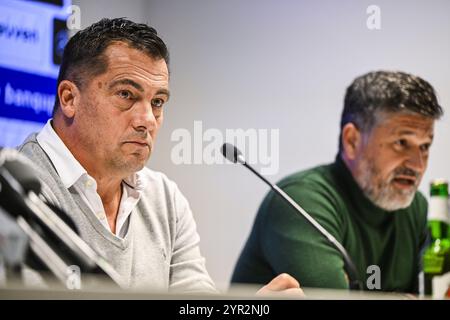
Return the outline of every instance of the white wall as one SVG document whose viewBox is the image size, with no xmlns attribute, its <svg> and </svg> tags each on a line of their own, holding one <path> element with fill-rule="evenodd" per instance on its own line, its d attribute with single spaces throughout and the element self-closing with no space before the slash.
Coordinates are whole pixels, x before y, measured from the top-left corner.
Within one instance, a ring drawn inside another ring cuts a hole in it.
<svg viewBox="0 0 450 320">
<path fill-rule="evenodd" d="M 221 288 L 225 288 L 241 248 L 247 237 L 257 209 L 268 188 L 243 168 L 229 165 L 174 165 L 171 160 L 171 150 L 177 144 L 170 139 L 172 131 L 178 128 L 193 130 L 193 121 L 202 120 L 203 128 L 234 129 L 280 129 L 280 171 L 269 179 L 275 182 L 289 173 L 333 160 L 337 150 L 339 123 L 345 89 L 355 77 L 371 70 L 384 69 L 402 70 L 422 76 L 434 86 L 446 111 L 450 113 L 450 1 L 440 1 L 312 1 L 167 0 L 139 1 L 82 1 L 73 1 L 81 6 L 82 14 L 82 26 L 106 16 L 125 16 L 149 23 L 157 29 L 171 50 L 171 88 L 173 96 L 166 109 L 165 123 L 149 166 L 162 171 L 177 182 L 191 204 L 202 240 L 201 249 L 207 260 L 207 266 L 213 278 Z M 421 187 L 427 193 L 429 180 L 438 177 L 450 178 L 449 127 L 447 114 L 436 126 L 436 135 L 428 170 Z M 381 7 L 381 30 L 368 30 L 366 9 L 371 3 Z"/>
<path fill-rule="evenodd" d="M 149 1 L 143 0 L 129 0 L 125 1 L 121 0 L 72 0 L 72 4 L 80 7 L 81 11 L 81 27 L 82 29 L 103 18 L 110 18 L 125 17 L 136 22 L 148 23 L 148 7 Z"/>
</svg>

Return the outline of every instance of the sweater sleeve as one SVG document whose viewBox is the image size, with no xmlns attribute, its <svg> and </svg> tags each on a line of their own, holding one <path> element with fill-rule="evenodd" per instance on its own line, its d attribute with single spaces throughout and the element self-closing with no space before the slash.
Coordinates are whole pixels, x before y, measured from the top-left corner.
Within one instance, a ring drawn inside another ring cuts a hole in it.
<svg viewBox="0 0 450 320">
<path fill-rule="evenodd" d="M 177 292 L 192 292 L 217 293 L 215 286 L 206 269 L 205 264 L 205 260 L 201 255 L 199 246 L 200 238 L 197 232 L 195 223 L 192 212 L 186 199 L 176 186 L 174 196 L 174 201 L 176 213 L 176 228 L 171 260 L 170 267 L 170 277 L 169 290 Z"/>
<path fill-rule="evenodd" d="M 305 218 L 301 216 L 279 197 L 270 193 L 260 210 L 264 211 L 259 228 L 259 236 L 261 243 L 261 249 L 266 261 L 268 261 L 275 274 L 285 272 L 290 274 L 298 280 L 301 286 L 308 287 L 348 288 L 348 283 L 344 268 L 344 262 L 339 251 L 332 246 L 325 237 L 309 224 Z M 327 191 L 327 186 L 316 182 L 310 182 L 304 181 L 286 185 L 282 188 L 330 233 L 342 244 L 340 233 L 343 227 L 336 203 L 331 192 Z"/>
</svg>

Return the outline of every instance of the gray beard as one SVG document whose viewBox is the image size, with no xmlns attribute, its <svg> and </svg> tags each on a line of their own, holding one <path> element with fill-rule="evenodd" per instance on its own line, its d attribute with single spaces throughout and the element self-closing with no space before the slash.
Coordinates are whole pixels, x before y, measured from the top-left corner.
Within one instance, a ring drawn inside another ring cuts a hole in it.
<svg viewBox="0 0 450 320">
<path fill-rule="evenodd" d="M 376 176 L 379 174 L 377 169 L 374 166 L 372 162 L 366 159 L 362 159 L 359 172 L 359 176 L 354 178 L 363 191 L 364 195 L 373 203 L 377 206 L 387 211 L 394 211 L 408 207 L 412 203 L 417 189 L 417 184 L 411 191 L 405 190 L 399 190 L 394 188 L 391 183 L 395 176 L 394 172 L 388 177 L 387 181 L 383 181 L 378 183 L 374 183 Z"/>
</svg>

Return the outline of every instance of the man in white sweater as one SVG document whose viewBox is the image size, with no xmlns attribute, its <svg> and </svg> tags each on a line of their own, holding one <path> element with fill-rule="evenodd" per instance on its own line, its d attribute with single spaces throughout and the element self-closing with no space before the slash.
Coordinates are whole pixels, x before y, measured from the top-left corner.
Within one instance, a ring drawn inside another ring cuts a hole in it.
<svg viewBox="0 0 450 320">
<path fill-rule="evenodd" d="M 175 184 L 162 174 L 144 167 L 153 149 L 153 144 L 163 120 L 163 107 L 169 98 L 168 49 L 153 28 L 123 19 L 104 19 L 77 33 L 71 38 L 65 49 L 58 80 L 57 95 L 53 116 L 40 133 L 31 135 L 19 149 L 43 169 L 38 174 L 49 188 L 44 195 L 52 202 L 62 207 L 74 220 L 84 240 L 108 260 L 120 275 L 125 286 L 133 288 L 139 287 L 180 292 L 216 292 L 215 286 L 206 270 L 199 248 L 199 238 L 189 205 Z M 298 281 L 283 273 L 258 292 L 264 293 L 277 291 L 302 294 Z"/>
</svg>

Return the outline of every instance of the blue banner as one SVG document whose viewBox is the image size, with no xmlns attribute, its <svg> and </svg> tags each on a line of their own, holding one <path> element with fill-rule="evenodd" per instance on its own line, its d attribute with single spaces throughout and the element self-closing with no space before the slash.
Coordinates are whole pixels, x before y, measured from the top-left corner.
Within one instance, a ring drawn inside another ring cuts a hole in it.
<svg viewBox="0 0 450 320">
<path fill-rule="evenodd" d="M 56 79 L 28 73 L 13 70 L 0 67 L 0 117 L 10 118 L 45 123 L 51 116 L 55 99 L 56 85 Z"/>
</svg>

